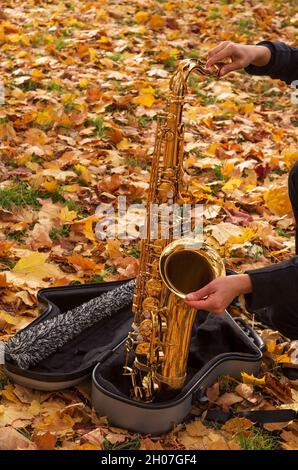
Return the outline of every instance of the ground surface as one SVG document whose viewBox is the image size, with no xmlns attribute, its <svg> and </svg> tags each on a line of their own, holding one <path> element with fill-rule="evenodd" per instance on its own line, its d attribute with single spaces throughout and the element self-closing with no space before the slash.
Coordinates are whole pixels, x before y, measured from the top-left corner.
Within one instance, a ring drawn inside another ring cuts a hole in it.
<svg viewBox="0 0 298 470">
<path fill-rule="evenodd" d="M 298 16 L 295 2 L 269 1 L 142 1 L 1 1 L 0 24 L 1 75 L 4 86 L 4 103 L 0 109 L 0 339 L 6 340 L 37 316 L 36 293 L 40 288 L 79 282 L 102 281 L 132 277 L 138 269 L 139 245 L 136 241 L 99 241 L 95 235 L 95 209 L 101 203 L 114 203 L 117 196 L 126 196 L 128 204 L 145 201 L 154 137 L 155 115 L 164 108 L 169 78 L 180 58 L 203 58 L 208 50 L 224 39 L 250 44 L 266 39 L 297 43 Z M 281 82 L 262 77 L 253 78 L 242 72 L 219 81 L 191 79 L 190 86 L 195 101 L 185 110 L 186 134 L 186 166 L 192 177 L 192 190 L 197 202 L 205 204 L 205 233 L 225 258 L 228 267 L 241 270 L 283 260 L 292 254 L 294 228 L 287 193 L 287 173 L 297 158 L 297 107 L 291 103 L 291 89 Z M 110 427 L 104 417 L 99 417 L 90 409 L 89 383 L 58 393 L 40 393 L 12 384 L 1 374 L 0 447 L 54 449 L 140 448 L 145 449 L 298 448 L 298 424 L 267 425 L 264 430 L 247 420 L 232 420 L 222 428 L 196 420 L 204 411 L 195 405 L 190 423 L 159 439 L 135 435 Z M 209 406 L 237 409 L 279 407 L 298 407 L 298 382 L 290 381 L 283 375 L 281 365 L 289 361 L 288 341 L 269 329 L 261 332 L 268 346 L 259 380 L 245 376 L 242 383 L 223 378 L 208 391 Z"/>
</svg>

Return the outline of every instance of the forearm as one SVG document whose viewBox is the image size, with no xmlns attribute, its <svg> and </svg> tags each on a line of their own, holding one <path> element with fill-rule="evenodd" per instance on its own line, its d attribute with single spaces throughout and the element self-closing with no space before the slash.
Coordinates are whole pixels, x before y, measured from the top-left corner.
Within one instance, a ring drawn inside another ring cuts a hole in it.
<svg viewBox="0 0 298 470">
<path fill-rule="evenodd" d="M 298 79 L 298 48 L 279 42 L 262 41 L 262 42 L 255 46 L 260 48 L 260 50 L 257 54 L 257 60 L 252 61 L 250 65 L 245 68 L 248 73 L 254 75 L 267 75 L 273 78 L 282 80 L 289 84 L 296 79 Z M 268 50 L 267 55 L 264 49 Z M 268 61 L 269 54 L 270 57 Z"/>
<path fill-rule="evenodd" d="M 298 306 L 298 256 L 296 256 L 287 261 L 268 266 L 260 269 L 250 270 L 246 272 L 250 277 L 252 289 L 250 293 L 246 293 L 245 298 L 248 308 L 253 310 L 273 305 L 280 305 L 292 302 L 297 302 L 297 308 Z"/>
</svg>

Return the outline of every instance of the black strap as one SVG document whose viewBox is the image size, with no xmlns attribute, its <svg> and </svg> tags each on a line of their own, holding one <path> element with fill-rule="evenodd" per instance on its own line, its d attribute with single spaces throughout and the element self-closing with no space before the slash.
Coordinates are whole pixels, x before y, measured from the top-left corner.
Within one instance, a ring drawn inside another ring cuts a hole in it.
<svg viewBox="0 0 298 470">
<path fill-rule="evenodd" d="M 261 423 L 272 423 L 285 422 L 293 420 L 298 418 L 298 415 L 296 411 L 291 409 L 262 410 L 254 410 L 238 412 L 224 412 L 220 409 L 212 409 L 207 411 L 205 418 L 206 420 L 213 421 L 220 423 L 224 423 L 232 418 L 239 417 L 244 417 L 254 422 Z"/>
</svg>

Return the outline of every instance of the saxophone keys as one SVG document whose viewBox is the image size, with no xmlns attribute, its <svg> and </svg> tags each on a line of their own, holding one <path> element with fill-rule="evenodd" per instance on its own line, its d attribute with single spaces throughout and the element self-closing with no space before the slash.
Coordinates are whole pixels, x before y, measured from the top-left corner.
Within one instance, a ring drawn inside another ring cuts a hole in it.
<svg viewBox="0 0 298 470">
<path fill-rule="evenodd" d="M 175 190 L 174 186 L 171 182 L 167 181 L 164 181 L 159 185 L 158 192 L 160 199 L 161 202 L 167 202 L 168 200 L 169 194 L 174 194 Z"/>
<path fill-rule="evenodd" d="M 153 311 L 151 312 L 157 311 L 158 305 L 158 299 L 155 298 L 151 296 L 147 296 L 143 301 L 142 306 L 145 311 Z"/>
<path fill-rule="evenodd" d="M 150 279 L 146 284 L 146 290 L 149 296 L 155 297 L 159 297 L 159 294 L 160 296 L 162 286 L 161 281 L 160 281 L 157 279 Z"/>
</svg>

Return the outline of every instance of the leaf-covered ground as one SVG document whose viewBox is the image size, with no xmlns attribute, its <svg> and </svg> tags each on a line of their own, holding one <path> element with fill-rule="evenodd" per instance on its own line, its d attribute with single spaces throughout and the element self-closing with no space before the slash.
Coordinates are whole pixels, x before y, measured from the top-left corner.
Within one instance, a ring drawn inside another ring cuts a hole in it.
<svg viewBox="0 0 298 470">
<path fill-rule="evenodd" d="M 4 84 L 5 101 L 0 110 L 0 337 L 4 341 L 37 316 L 36 294 L 39 288 L 72 283 L 121 279 L 134 276 L 138 267 L 139 245 L 136 241 L 99 241 L 95 235 L 95 209 L 101 203 L 114 203 L 118 195 L 127 196 L 127 203 L 144 201 L 148 184 L 156 114 L 164 109 L 169 78 L 180 58 L 203 58 L 208 50 L 224 39 L 250 44 L 265 39 L 297 43 L 298 12 L 294 1 L 218 1 L 166 0 L 36 1 L 5 0 L 1 2 L 0 21 L 1 77 Z M 287 192 L 287 174 L 297 156 L 297 108 L 290 101 L 291 90 L 286 84 L 263 77 L 253 78 L 242 71 L 219 81 L 191 79 L 192 105 L 185 110 L 186 134 L 186 167 L 191 176 L 192 191 L 197 201 L 205 204 L 205 234 L 226 259 L 226 265 L 239 271 L 286 259 L 293 253 L 294 228 Z M 0 448 L 78 449 L 125 448 L 158 449 L 258 449 L 298 449 L 298 423 L 285 423 L 260 427 L 245 419 L 231 420 L 221 428 L 202 421 L 203 408 L 194 405 L 189 423 L 160 438 L 142 437 L 109 426 L 105 418 L 96 416 L 91 410 L 89 384 L 85 383 L 73 389 L 57 393 L 36 392 L 13 384 L 1 372 L 0 433 Z M 224 409 L 298 407 L 298 381 L 290 381 L 284 376 L 282 365 L 294 360 L 288 341 L 276 333 L 257 326 L 268 346 L 259 380 L 243 376 L 243 383 L 228 378 L 222 379 L 208 390 L 209 407 L 220 406 Z"/>
</svg>

